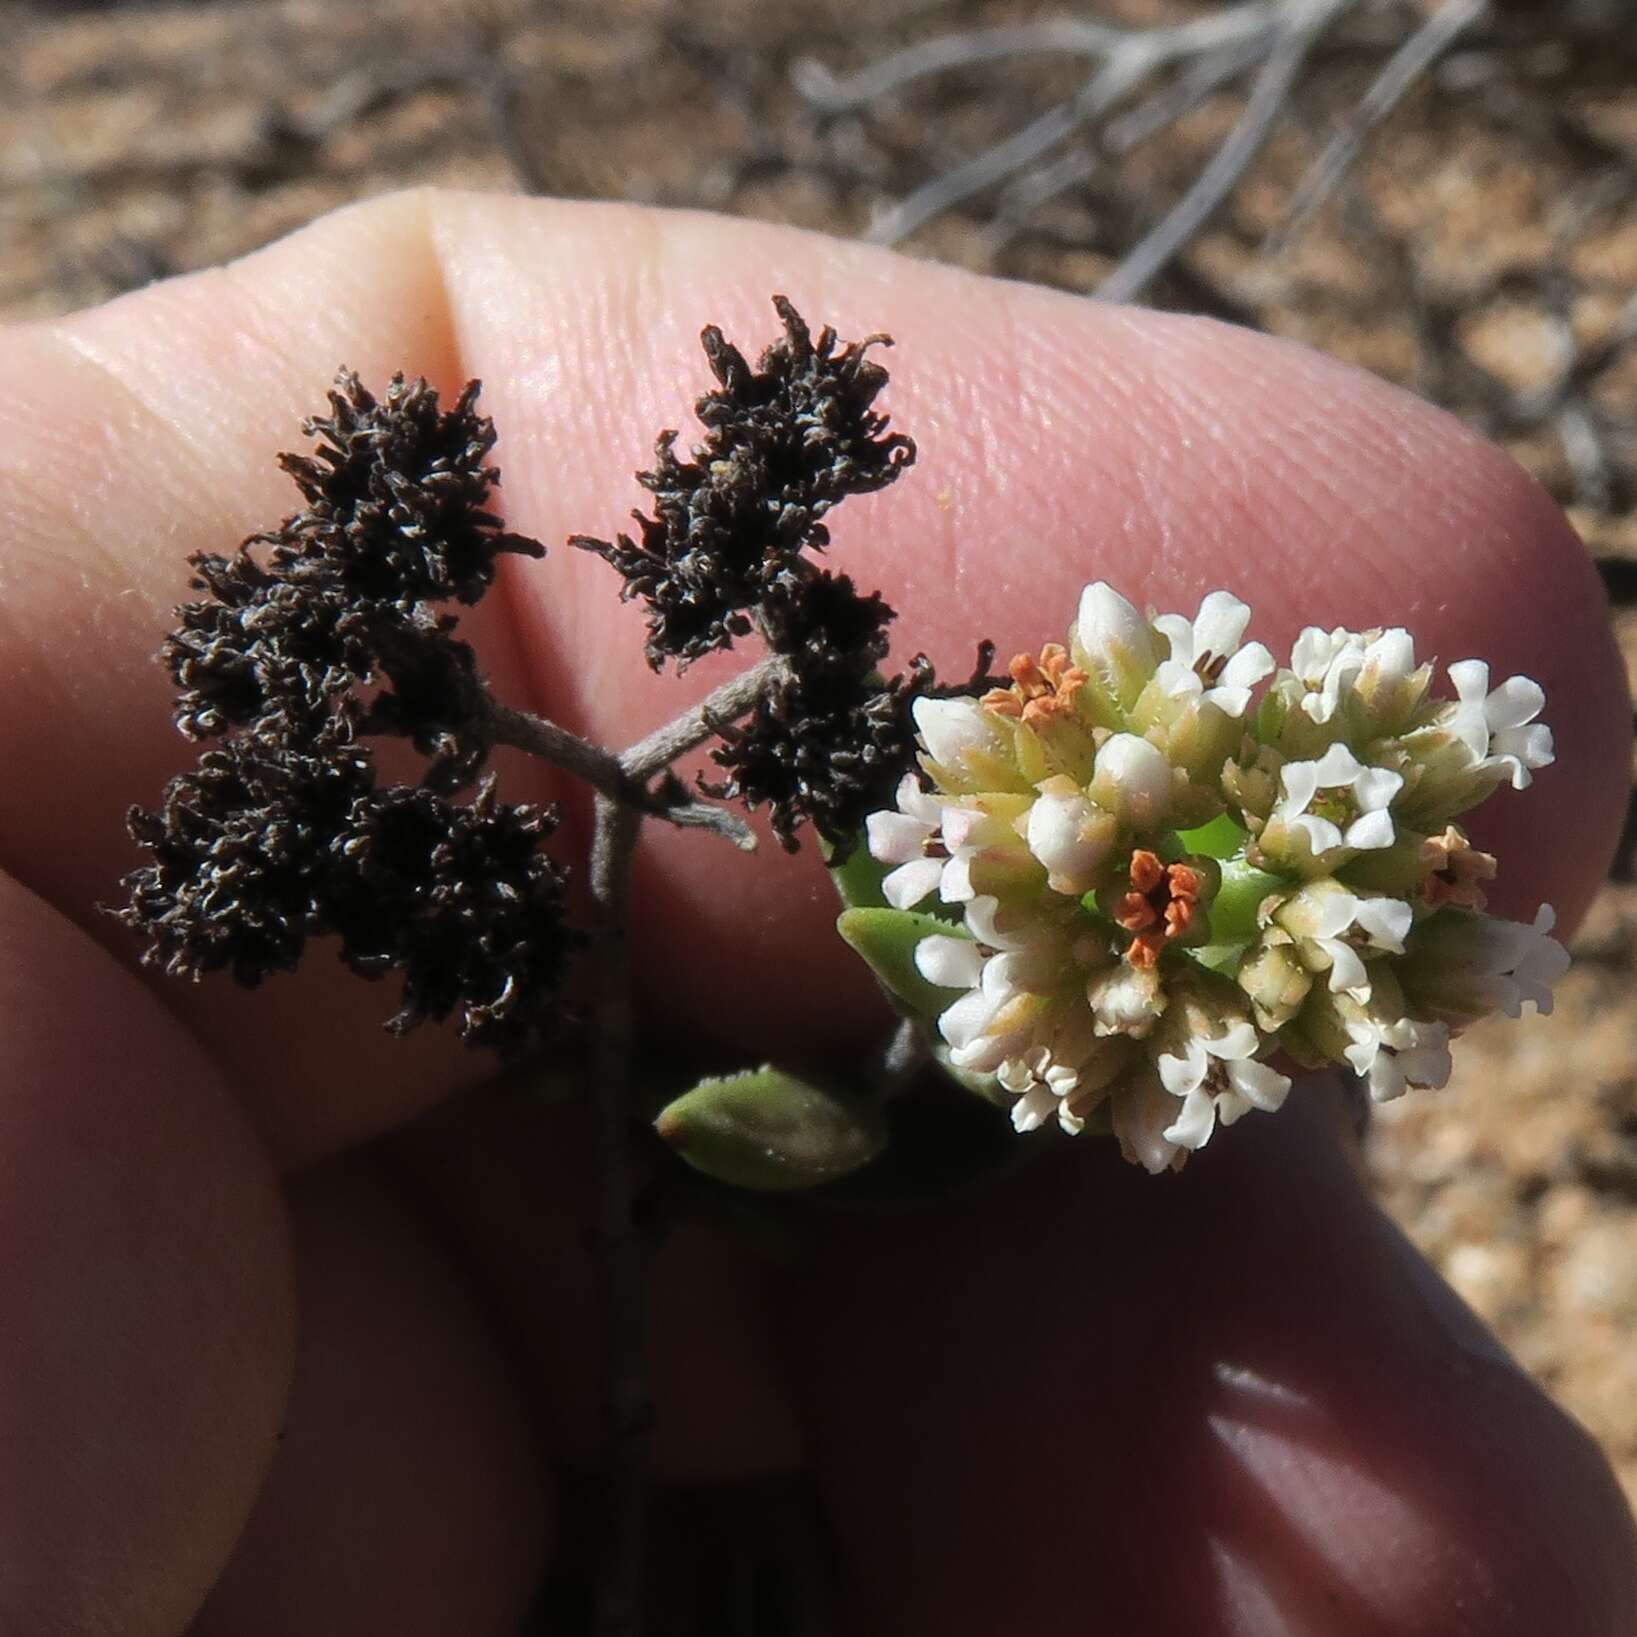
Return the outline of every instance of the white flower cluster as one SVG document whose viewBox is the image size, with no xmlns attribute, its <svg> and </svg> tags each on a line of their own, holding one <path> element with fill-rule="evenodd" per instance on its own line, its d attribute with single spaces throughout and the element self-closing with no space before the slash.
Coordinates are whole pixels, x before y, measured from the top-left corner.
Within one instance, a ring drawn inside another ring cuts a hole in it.
<svg viewBox="0 0 1637 1637">
<path fill-rule="evenodd" d="M 948 1066 L 1009 1102 L 1016 1127 L 1112 1128 L 1128 1158 L 1161 1171 L 1250 1109 L 1277 1109 L 1291 1083 L 1268 1059 L 1349 1065 L 1380 1100 L 1448 1079 L 1451 1037 L 1485 1013 L 1551 1008 L 1550 986 L 1568 964 L 1544 906 L 1532 926 L 1486 916 L 1482 886 L 1496 870 L 1453 821 L 1504 782 L 1522 790 L 1553 757 L 1540 686 L 1519 676 L 1490 689 L 1487 665 L 1470 659 L 1447 667 L 1455 698 L 1439 698 L 1406 630 L 1304 630 L 1283 668 L 1261 643 L 1243 643 L 1250 609 L 1223 590 L 1206 596 L 1196 616 L 1144 616 L 1106 583 L 1086 587 L 1070 642 L 1012 660 L 1009 685 L 979 697 L 920 699 L 914 708 L 925 778 L 906 777 L 895 809 L 870 816 L 866 835 L 889 906 L 939 916 L 916 921 L 915 968 L 945 1001 L 932 1014 Z"/>
</svg>

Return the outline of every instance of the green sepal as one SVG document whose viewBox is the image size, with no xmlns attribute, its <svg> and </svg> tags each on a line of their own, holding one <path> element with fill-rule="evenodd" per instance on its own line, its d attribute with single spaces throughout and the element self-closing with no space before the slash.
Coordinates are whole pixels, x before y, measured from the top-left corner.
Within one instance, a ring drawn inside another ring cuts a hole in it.
<svg viewBox="0 0 1637 1637">
<path fill-rule="evenodd" d="M 1256 915 L 1261 905 L 1270 895 L 1286 895 L 1297 889 L 1288 879 L 1258 868 L 1239 858 L 1223 863 L 1220 883 L 1209 907 L 1209 941 L 1213 944 L 1246 944 L 1258 937 L 1262 931 Z"/>
<path fill-rule="evenodd" d="M 1184 852 L 1224 861 L 1231 859 L 1242 852 L 1249 839 L 1249 833 L 1226 813 L 1221 813 L 1204 825 L 1179 832 L 1178 839 Z"/>
<path fill-rule="evenodd" d="M 708 1078 L 666 1106 L 655 1120 L 656 1133 L 690 1166 L 719 1181 L 758 1191 L 786 1191 L 814 1187 L 848 1175 L 873 1161 L 885 1148 L 885 1128 L 877 1116 L 770 1064 L 720 1078 Z"/>
<path fill-rule="evenodd" d="M 925 938 L 933 935 L 969 937 L 961 927 L 927 913 L 885 908 L 860 907 L 845 910 L 836 923 L 841 937 L 868 963 L 881 983 L 900 1006 L 916 1017 L 928 1018 L 948 1008 L 958 992 L 932 984 L 919 973 L 914 960 L 916 946 Z"/>
</svg>

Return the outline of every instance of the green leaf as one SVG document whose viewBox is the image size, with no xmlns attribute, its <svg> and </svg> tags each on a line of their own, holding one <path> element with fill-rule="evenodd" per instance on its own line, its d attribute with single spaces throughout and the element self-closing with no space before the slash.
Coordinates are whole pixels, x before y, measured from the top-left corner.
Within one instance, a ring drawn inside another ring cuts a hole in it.
<svg viewBox="0 0 1637 1637">
<path fill-rule="evenodd" d="M 916 946 L 929 935 L 968 937 L 962 928 L 927 913 L 863 907 L 845 910 L 836 923 L 840 935 L 870 966 L 889 993 L 912 1014 L 926 1019 L 948 1008 L 958 992 L 932 984 L 919 973 L 914 960 Z"/>
<path fill-rule="evenodd" d="M 872 1161 L 885 1146 L 885 1129 L 877 1117 L 788 1072 L 768 1066 L 702 1082 L 663 1109 L 655 1122 L 657 1134 L 690 1165 L 719 1181 L 755 1190 L 792 1190 L 816 1186 L 850 1174 Z"/>
<path fill-rule="evenodd" d="M 827 843 L 820 845 L 833 882 L 844 905 L 848 907 L 886 907 L 886 900 L 880 887 L 888 868 L 871 855 L 862 835 L 860 835 L 844 863 L 838 865 L 831 862 L 833 850 Z"/>
</svg>

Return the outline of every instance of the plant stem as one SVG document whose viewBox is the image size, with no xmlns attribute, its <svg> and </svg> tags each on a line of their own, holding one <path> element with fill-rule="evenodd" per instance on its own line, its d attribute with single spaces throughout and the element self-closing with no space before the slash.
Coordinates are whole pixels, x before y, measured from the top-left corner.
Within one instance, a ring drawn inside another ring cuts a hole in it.
<svg viewBox="0 0 1637 1637">
<path fill-rule="evenodd" d="M 593 936 L 596 995 L 591 1049 L 595 1108 L 595 1143 L 600 1191 L 598 1233 L 604 1306 L 606 1471 L 604 1475 L 605 1531 L 594 1622 L 595 1637 L 641 1637 L 651 1406 L 646 1356 L 645 1251 L 634 1213 L 636 1179 L 632 1139 L 634 1104 L 632 1077 L 634 1018 L 630 980 L 628 908 L 631 865 L 645 815 L 653 814 L 681 824 L 707 825 L 752 848 L 755 838 L 738 818 L 702 802 L 668 802 L 648 785 L 677 759 L 750 710 L 771 683 L 784 674 L 785 660 L 772 656 L 713 692 L 704 702 L 616 757 L 539 718 L 490 702 L 485 707 L 496 740 L 529 750 L 583 777 L 596 790 L 589 884 L 595 915 Z"/>
<path fill-rule="evenodd" d="M 718 727 L 734 721 L 749 711 L 769 686 L 788 675 L 789 663 L 783 656 L 771 655 L 712 692 L 703 702 L 627 749 L 619 758 L 619 764 L 627 776 L 644 782 L 714 735 Z"/>
<path fill-rule="evenodd" d="M 641 788 L 623 772 L 619 756 L 576 735 L 545 718 L 503 704 L 485 690 L 481 696 L 482 721 L 492 743 L 515 747 L 572 773 L 601 795 L 622 802 L 642 801 Z"/>
<path fill-rule="evenodd" d="M 633 1213 L 635 1185 L 631 1147 L 633 1010 L 630 988 L 627 909 L 631 863 L 644 815 L 633 806 L 599 792 L 595 801 L 590 887 L 596 909 L 595 956 L 597 987 L 592 1062 L 595 1091 L 595 1144 L 601 1194 L 598 1235 L 603 1278 L 606 1391 L 605 1557 L 597 1584 L 596 1637 L 637 1637 L 642 1625 L 642 1595 L 646 1529 L 649 1404 L 646 1351 L 644 1250 Z"/>
</svg>

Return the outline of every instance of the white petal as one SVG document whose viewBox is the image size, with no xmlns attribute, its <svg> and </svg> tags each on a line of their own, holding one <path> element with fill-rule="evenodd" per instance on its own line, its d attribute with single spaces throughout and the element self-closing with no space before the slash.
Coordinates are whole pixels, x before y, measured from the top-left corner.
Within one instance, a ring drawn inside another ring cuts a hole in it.
<svg viewBox="0 0 1637 1637">
<path fill-rule="evenodd" d="M 1011 1116 L 1014 1129 L 1019 1133 L 1027 1133 L 1039 1128 L 1056 1109 L 1057 1100 L 1045 1086 L 1036 1086 L 1022 1095 L 1012 1106 Z"/>
<path fill-rule="evenodd" d="M 1082 593 L 1077 620 L 1077 634 L 1082 647 L 1092 656 L 1106 655 L 1115 648 L 1123 648 L 1138 656 L 1151 660 L 1155 657 L 1152 633 L 1143 617 L 1131 603 L 1105 582 L 1096 582 L 1086 587 Z"/>
<path fill-rule="evenodd" d="M 1184 616 L 1177 614 L 1158 615 L 1152 622 L 1154 628 L 1166 638 L 1169 645 L 1168 662 L 1186 670 L 1191 668 L 1196 657 L 1194 624 Z"/>
<path fill-rule="evenodd" d="M 1413 924 L 1413 910 L 1407 902 L 1384 897 L 1355 900 L 1357 925 L 1368 934 L 1373 946 L 1395 953 L 1404 954 L 1404 939 Z"/>
<path fill-rule="evenodd" d="M 1182 1109 L 1172 1124 L 1165 1128 L 1162 1135 L 1165 1140 L 1191 1150 L 1201 1149 L 1208 1140 L 1214 1128 L 1216 1111 L 1213 1097 L 1201 1091 L 1193 1091 L 1186 1096 Z"/>
<path fill-rule="evenodd" d="M 1460 700 L 1464 703 L 1483 705 L 1488 693 L 1489 668 L 1486 662 L 1479 660 L 1464 660 L 1451 663 L 1448 667 L 1448 674 L 1455 686 Z"/>
<path fill-rule="evenodd" d="M 1250 1057 L 1257 1049 L 1258 1039 L 1256 1028 L 1248 1021 L 1243 1021 L 1229 1027 L 1219 1038 L 1202 1041 L 1203 1048 L 1211 1055 L 1224 1060 L 1237 1060 Z"/>
<path fill-rule="evenodd" d="M 1395 833 L 1390 813 L 1383 811 L 1367 812 L 1351 824 L 1345 834 L 1344 845 L 1361 850 L 1373 850 L 1389 847 L 1393 844 Z"/>
<path fill-rule="evenodd" d="M 1403 787 L 1402 774 L 1378 767 L 1364 767 L 1359 770 L 1353 781 L 1354 796 L 1361 810 L 1366 813 L 1386 808 Z"/>
<path fill-rule="evenodd" d="M 1318 764 L 1308 761 L 1287 763 L 1281 770 L 1281 782 L 1285 793 L 1283 801 L 1279 805 L 1278 816 L 1290 818 L 1305 811 L 1319 788 Z"/>
<path fill-rule="evenodd" d="M 1328 987 L 1332 993 L 1346 992 L 1361 1000 L 1367 999 L 1370 986 L 1363 961 L 1354 949 L 1338 939 L 1315 939 L 1332 961 Z"/>
<path fill-rule="evenodd" d="M 1493 733 L 1522 726 L 1532 721 L 1545 706 L 1545 693 L 1539 684 L 1528 677 L 1518 675 L 1510 678 L 1490 693 L 1485 702 L 1485 717 Z"/>
<path fill-rule="evenodd" d="M 1154 674 L 1154 680 L 1169 698 L 1183 700 L 1191 699 L 1203 693 L 1204 685 L 1200 677 L 1189 665 L 1174 659 L 1168 659 L 1160 664 Z"/>
<path fill-rule="evenodd" d="M 1373 666 L 1384 679 L 1407 678 L 1415 669 L 1414 643 L 1411 634 L 1403 628 L 1392 628 L 1385 631 L 1364 650 L 1363 660 L 1366 667 Z"/>
<path fill-rule="evenodd" d="M 971 878 L 971 858 L 965 854 L 949 859 L 942 867 L 939 888 L 942 901 L 949 903 L 961 903 L 969 901 L 976 895 Z"/>
<path fill-rule="evenodd" d="M 1028 940 L 1023 935 L 1003 931 L 996 922 L 1000 907 L 998 899 L 992 896 L 984 895 L 975 897 L 966 902 L 964 918 L 967 927 L 977 941 L 989 947 L 1000 950 L 1022 949 Z"/>
<path fill-rule="evenodd" d="M 1195 1039 L 1187 1042 L 1184 1055 L 1165 1054 L 1158 1057 L 1156 1067 L 1162 1083 L 1166 1090 L 1176 1097 L 1185 1097 L 1201 1086 L 1208 1070 L 1207 1054 L 1202 1043 Z"/>
<path fill-rule="evenodd" d="M 935 828 L 940 821 L 944 805 L 936 794 L 923 788 L 917 774 L 909 773 L 901 780 L 896 793 L 896 803 L 901 812 L 922 821 Z"/>
<path fill-rule="evenodd" d="M 1329 746 L 1314 765 L 1317 786 L 1326 788 L 1353 784 L 1364 771 L 1363 766 L 1346 745 L 1338 742 Z"/>
<path fill-rule="evenodd" d="M 1250 702 L 1251 694 L 1247 687 L 1217 686 L 1204 692 L 1203 701 L 1212 705 L 1228 717 L 1237 719 L 1243 716 Z"/>
<path fill-rule="evenodd" d="M 954 853 L 971 845 L 974 833 L 986 820 L 986 815 L 972 808 L 953 803 L 941 815 L 940 834 L 950 852 Z"/>
<path fill-rule="evenodd" d="M 1262 1062 L 1251 1061 L 1234 1065 L 1229 1072 L 1230 1082 L 1238 1093 L 1250 1104 L 1260 1110 L 1270 1112 L 1277 1110 L 1282 1104 L 1291 1086 L 1291 1080 Z"/>
<path fill-rule="evenodd" d="M 1229 687 L 1248 689 L 1272 673 L 1275 664 L 1268 648 L 1260 643 L 1251 643 L 1240 649 L 1230 658 L 1219 679 L 1221 684 Z"/>
<path fill-rule="evenodd" d="M 917 858 L 890 872 L 882 881 L 882 893 L 894 909 L 911 910 L 937 889 L 944 871 L 944 860 L 932 858 Z"/>
<path fill-rule="evenodd" d="M 924 843 L 932 831 L 929 825 L 916 818 L 892 811 L 880 811 L 868 815 L 865 824 L 870 855 L 882 863 L 904 864 L 924 856 Z"/>
<path fill-rule="evenodd" d="M 1193 635 L 1196 655 L 1207 651 L 1220 658 L 1232 655 L 1239 646 L 1250 618 L 1251 610 L 1246 603 L 1225 590 L 1216 590 L 1207 594 L 1202 601 L 1193 626 Z"/>
<path fill-rule="evenodd" d="M 1551 729 L 1544 724 L 1534 724 L 1526 727 L 1506 730 L 1496 736 L 1491 748 L 1495 753 L 1483 763 L 1484 767 L 1499 767 L 1507 773 L 1514 789 L 1526 789 L 1532 782 L 1532 770 L 1550 765 L 1555 760 Z"/>
<path fill-rule="evenodd" d="M 1334 823 L 1309 815 L 1300 815 L 1288 820 L 1292 827 L 1301 831 L 1307 836 L 1312 851 L 1317 854 L 1345 844 L 1342 833 Z"/>
<path fill-rule="evenodd" d="M 1337 939 L 1355 923 L 1361 901 L 1352 894 L 1344 891 L 1315 893 L 1298 900 L 1298 904 L 1310 903 L 1317 897 L 1317 909 L 1311 922 L 1303 924 L 1305 918 L 1292 914 L 1281 921 L 1288 929 L 1321 941 Z"/>
<path fill-rule="evenodd" d="M 996 1008 L 994 1002 L 980 990 L 973 990 L 956 1001 L 939 1016 L 938 1023 L 939 1031 L 948 1045 L 957 1050 L 968 1046 L 978 1039 Z"/>
<path fill-rule="evenodd" d="M 975 698 L 934 699 L 922 696 L 914 701 L 913 710 L 915 725 L 928 752 L 935 762 L 958 767 L 964 751 L 993 749 L 997 738 Z"/>
<path fill-rule="evenodd" d="M 1096 754 L 1093 788 L 1103 805 L 1109 807 L 1124 824 L 1133 829 L 1150 829 L 1162 819 L 1169 805 L 1172 781 L 1171 769 L 1163 754 L 1152 743 L 1138 736 L 1124 733 L 1111 736 Z"/>
<path fill-rule="evenodd" d="M 970 989 L 979 983 L 985 958 L 977 944 L 967 938 L 944 935 L 932 935 L 921 940 L 916 946 L 914 956 L 916 969 L 928 982 L 941 987 L 956 989 Z"/>
</svg>

